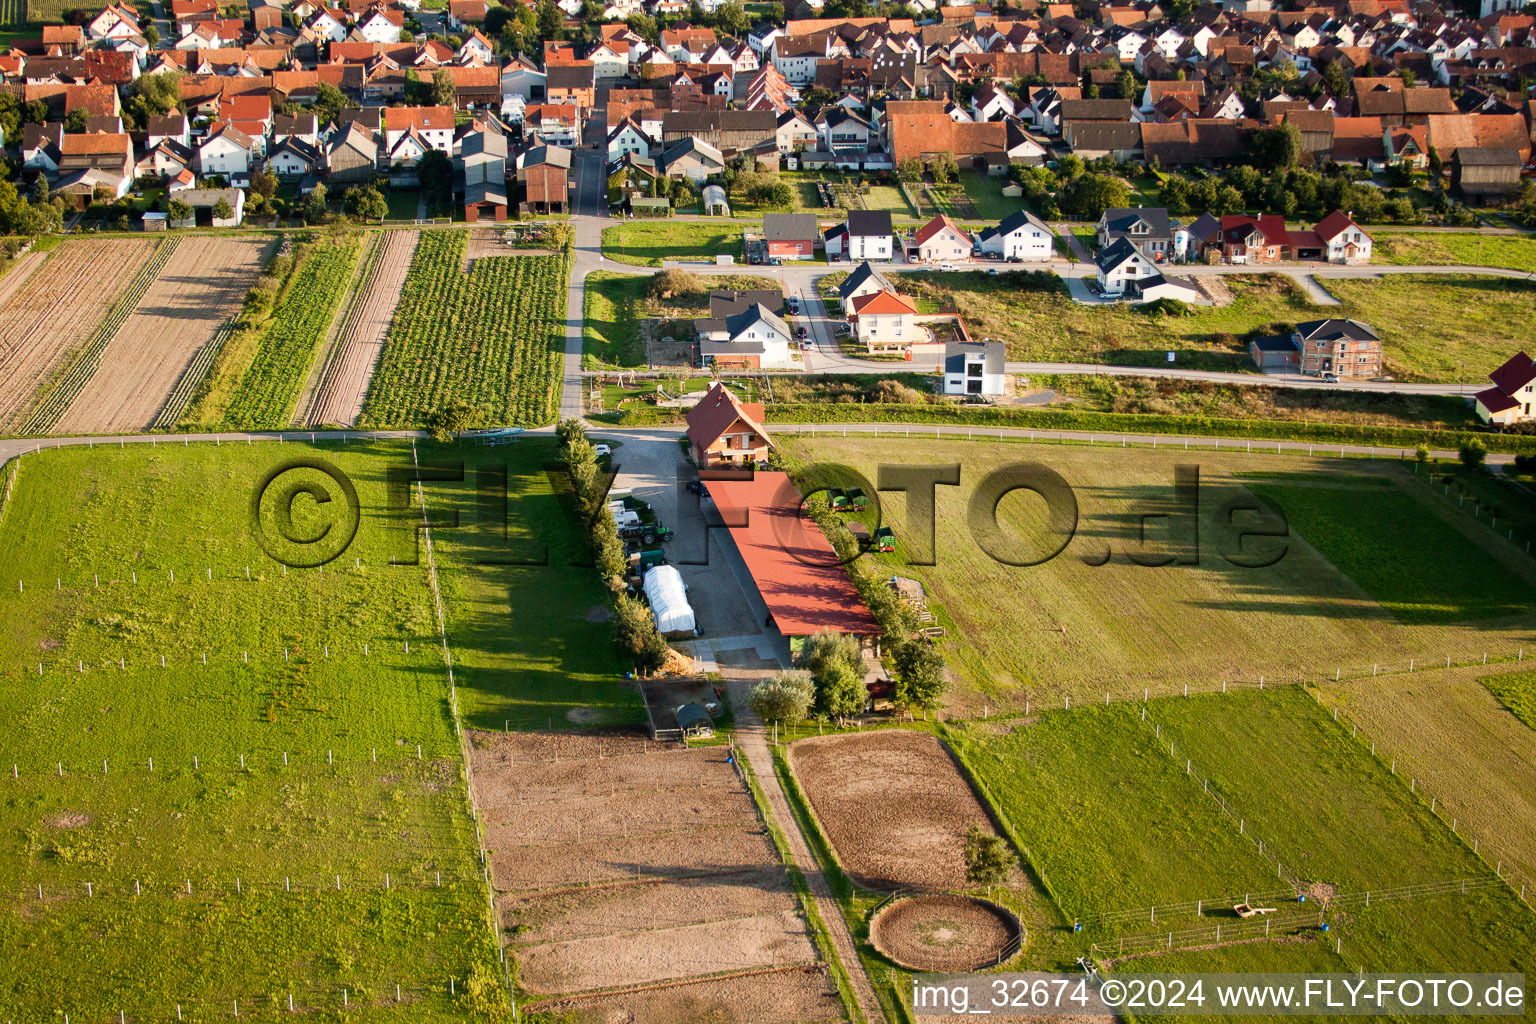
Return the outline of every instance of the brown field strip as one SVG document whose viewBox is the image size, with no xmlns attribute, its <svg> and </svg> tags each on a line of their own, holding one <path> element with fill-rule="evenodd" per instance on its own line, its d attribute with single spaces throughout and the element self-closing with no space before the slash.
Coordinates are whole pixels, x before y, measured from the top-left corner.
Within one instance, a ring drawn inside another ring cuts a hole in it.
<svg viewBox="0 0 1536 1024">
<path fill-rule="evenodd" d="M 964 834 L 974 823 L 991 831 L 991 821 L 941 742 L 930 734 L 907 730 L 881 731 L 804 739 L 789 746 L 788 760 L 846 871 L 859 882 L 882 888 L 964 888 Z"/>
<path fill-rule="evenodd" d="M 548 1010 L 554 1015 L 569 1014 L 580 1024 L 613 1024 L 617 1022 L 684 1021 L 717 1024 L 818 1024 L 845 1019 L 841 1004 L 825 968 L 801 967 L 596 995 L 552 1000 L 534 1005 L 531 1009 Z"/>
<path fill-rule="evenodd" d="M 0 306 L 0 424 L 12 422 L 40 389 L 90 335 L 156 248 L 156 239 L 65 241 Z"/>
<path fill-rule="evenodd" d="M 104 350 L 98 370 L 53 429 L 59 434 L 138 431 L 150 427 L 178 379 L 201 347 L 209 342 L 222 324 L 239 311 L 244 297 L 260 272 L 271 244 L 267 239 L 248 237 L 195 236 L 183 238 L 161 273 Z"/>
<path fill-rule="evenodd" d="M 44 262 L 48 254 L 42 251 L 30 250 L 11 261 L 11 266 L 0 279 L 0 305 L 4 304 L 31 276 Z"/>
<path fill-rule="evenodd" d="M 624 932 L 663 928 L 793 909 L 795 901 L 785 873 L 775 865 L 732 875 L 585 887 L 535 894 L 508 895 L 497 901 L 503 925 L 516 931 L 511 937 L 516 945 L 564 942 Z"/>
<path fill-rule="evenodd" d="M 376 246 L 373 262 L 351 298 L 336 330 L 330 350 L 300 420 L 307 426 L 334 424 L 351 427 L 357 421 L 420 236 L 415 230 L 388 231 Z"/>
<path fill-rule="evenodd" d="M 688 750 L 646 741 L 641 735 L 501 734 L 469 733 L 473 784 L 482 815 L 497 916 L 509 959 L 516 959 L 519 981 L 530 992 L 551 995 L 591 992 L 594 996 L 559 1001 L 581 1019 L 608 1019 L 612 1008 L 652 1004 L 659 1014 L 625 1019 L 775 1020 L 756 1008 L 778 1001 L 801 1007 L 782 1019 L 800 1021 L 842 1019 L 841 1003 L 819 965 L 816 945 L 775 846 L 723 746 Z M 692 980 L 749 971 L 748 976 L 698 985 Z M 805 965 L 810 973 L 772 971 L 787 965 Z"/>
</svg>

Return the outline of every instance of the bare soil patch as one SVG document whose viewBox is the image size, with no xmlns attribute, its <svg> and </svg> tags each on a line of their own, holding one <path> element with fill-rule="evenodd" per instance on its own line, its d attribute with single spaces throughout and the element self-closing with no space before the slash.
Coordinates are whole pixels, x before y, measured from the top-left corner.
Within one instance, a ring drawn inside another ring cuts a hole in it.
<svg viewBox="0 0 1536 1024">
<path fill-rule="evenodd" d="M 722 748 L 681 749 L 676 744 L 664 744 L 635 737 L 557 737 L 548 745 L 533 746 L 518 743 L 516 737 L 481 748 L 482 741 L 501 741 L 500 735 L 473 734 L 473 775 L 476 794 L 482 808 L 595 796 L 677 789 L 715 787 L 741 791 L 741 782 L 734 769 L 724 761 L 728 752 Z M 567 756 L 574 745 L 566 740 L 590 740 L 590 751 L 609 750 L 608 756 L 580 758 Z"/>
<path fill-rule="evenodd" d="M 420 236 L 416 230 L 388 231 L 379 243 L 372 264 L 350 298 L 302 419 L 307 426 L 334 424 L 349 427 L 356 423 L 374 371 Z"/>
<path fill-rule="evenodd" d="M 0 279 L 0 304 L 6 302 L 30 277 L 46 259 L 47 253 L 35 250 L 30 250 L 11 261 L 12 265 Z"/>
<path fill-rule="evenodd" d="M 677 927 L 613 935 L 518 949 L 522 985 L 538 993 L 558 993 L 673 980 L 710 973 L 814 962 L 817 954 L 798 911 L 791 911 Z"/>
<path fill-rule="evenodd" d="M 568 941 L 622 932 L 670 927 L 791 910 L 798 906 L 784 872 L 776 865 L 734 874 L 668 881 L 633 882 L 533 894 L 507 895 L 498 900 L 499 915 L 511 941 L 519 945 Z"/>
<path fill-rule="evenodd" d="M 38 390 L 92 332 L 156 248 L 156 239 L 94 239 L 64 242 L 0 306 L 0 425 L 17 418 Z"/>
<path fill-rule="evenodd" d="M 633 838 L 561 843 L 553 846 L 499 848 L 491 857 L 493 877 L 497 890 L 525 890 L 650 878 L 678 879 L 751 870 L 773 862 L 778 857 L 763 827 L 755 824 L 654 834 Z"/>
<path fill-rule="evenodd" d="M 150 427 L 182 373 L 223 324 L 240 310 L 243 298 L 259 274 L 271 245 L 269 240 L 253 237 L 194 236 L 182 238 L 157 279 L 151 284 L 133 313 L 103 349 L 99 369 L 53 428 L 59 434 L 135 431 Z"/>
<path fill-rule="evenodd" d="M 643 1022 L 690 1022 L 694 1024 L 814 1024 L 845 1019 L 836 990 L 824 967 L 791 968 L 640 990 L 552 1001 L 532 1008 L 573 1013 L 579 1024 L 639 1024 Z"/>
<path fill-rule="evenodd" d="M 47 821 L 49 827 L 62 830 L 84 827 L 90 823 L 90 816 L 81 812 L 65 812 L 61 811 L 50 817 Z"/>
<path fill-rule="evenodd" d="M 915 970 L 943 972 L 965 972 L 995 965 L 1001 953 L 1019 933 L 1019 923 L 1007 911 L 987 901 L 949 894 L 929 894 L 899 899 L 887 906 L 870 923 L 870 939 L 875 947 L 898 964 Z"/>
<path fill-rule="evenodd" d="M 556 800 L 510 804 L 487 810 L 484 816 L 488 845 L 498 848 L 517 845 L 547 845 L 561 842 L 627 838 L 647 834 L 716 826 L 754 824 L 757 820 L 744 788 L 683 786 L 641 791 L 603 792 L 597 795 Z"/>
<path fill-rule="evenodd" d="M 964 835 L 973 823 L 993 831 L 989 818 L 939 739 L 927 733 L 896 729 L 805 739 L 789 747 L 789 761 L 846 870 L 861 883 L 880 888 L 959 888 L 965 885 L 963 859 Z"/>
</svg>

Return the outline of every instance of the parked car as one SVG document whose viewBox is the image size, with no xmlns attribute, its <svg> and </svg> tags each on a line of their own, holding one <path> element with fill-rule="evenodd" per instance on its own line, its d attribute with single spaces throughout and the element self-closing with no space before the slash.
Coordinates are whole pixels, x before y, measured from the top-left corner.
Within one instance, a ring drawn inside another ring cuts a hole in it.
<svg viewBox="0 0 1536 1024">
<path fill-rule="evenodd" d="M 996 276 L 1000 273 L 996 267 L 987 269 L 987 274 L 990 276 Z"/>
<path fill-rule="evenodd" d="M 1330 372 L 1326 372 L 1321 375 L 1321 380 L 1326 383 L 1338 383 L 1340 378 L 1335 374 Z"/>
<path fill-rule="evenodd" d="M 802 340 L 806 339 L 808 336 L 808 329 L 804 326 L 800 326 L 797 333 L 797 337 Z"/>
<path fill-rule="evenodd" d="M 688 492 L 693 494 L 702 496 L 704 493 L 703 483 L 699 480 L 688 480 L 685 486 Z"/>
<path fill-rule="evenodd" d="M 942 271 L 954 271 L 958 269 L 956 265 L 949 262 L 944 262 L 939 265 L 939 269 Z"/>
<path fill-rule="evenodd" d="M 600 458 L 612 456 L 612 449 L 610 445 L 606 444 L 595 444 L 594 449 L 595 455 Z"/>
<path fill-rule="evenodd" d="M 790 314 L 797 315 L 800 311 L 800 305 L 798 297 L 792 295 L 787 298 L 787 307 Z"/>
</svg>

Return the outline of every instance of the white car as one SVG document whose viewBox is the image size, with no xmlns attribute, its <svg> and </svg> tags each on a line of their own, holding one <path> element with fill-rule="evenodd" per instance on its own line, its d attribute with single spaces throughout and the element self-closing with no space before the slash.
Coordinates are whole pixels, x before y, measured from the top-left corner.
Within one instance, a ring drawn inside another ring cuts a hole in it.
<svg viewBox="0 0 1536 1024">
<path fill-rule="evenodd" d="M 595 444 L 594 451 L 597 457 L 611 457 L 612 453 L 611 445 L 603 444 Z"/>
<path fill-rule="evenodd" d="M 956 265 L 949 262 L 944 262 L 939 265 L 939 269 L 942 271 L 954 271 L 958 269 Z"/>
</svg>

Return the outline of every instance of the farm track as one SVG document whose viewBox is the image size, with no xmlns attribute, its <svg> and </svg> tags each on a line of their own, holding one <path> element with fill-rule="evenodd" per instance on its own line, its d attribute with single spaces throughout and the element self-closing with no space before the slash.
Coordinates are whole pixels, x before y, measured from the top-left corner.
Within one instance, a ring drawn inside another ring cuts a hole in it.
<svg viewBox="0 0 1536 1024">
<path fill-rule="evenodd" d="M 44 256 L 44 262 L 19 284 L 0 308 L 0 423 L 13 432 L 20 432 L 42 400 L 45 392 L 53 388 L 84 345 L 103 324 L 103 319 L 134 275 L 157 249 L 154 241 L 137 240 L 95 240 L 72 242 Z M 116 287 L 103 287 L 103 282 L 114 282 Z"/>
<path fill-rule="evenodd" d="M 364 264 L 330 343 L 330 347 L 312 391 L 300 405 L 302 413 L 296 418 L 298 425 L 319 426 L 325 424 L 354 425 L 359 416 L 420 237 L 417 231 L 391 231 L 378 234 L 364 258 Z"/>
<path fill-rule="evenodd" d="M 15 265 L 0 279 L 0 306 L 8 301 L 15 292 L 21 288 L 46 259 L 48 253 L 31 250 L 14 260 Z"/>
<path fill-rule="evenodd" d="M 174 425 L 174 419 L 162 424 L 162 416 L 171 406 L 169 399 L 175 393 L 182 412 L 229 330 L 229 325 L 266 258 L 271 244 L 257 239 L 199 236 L 171 240 L 179 243 L 132 312 L 104 345 L 95 371 L 51 429 L 57 432 L 116 432 Z"/>
</svg>

